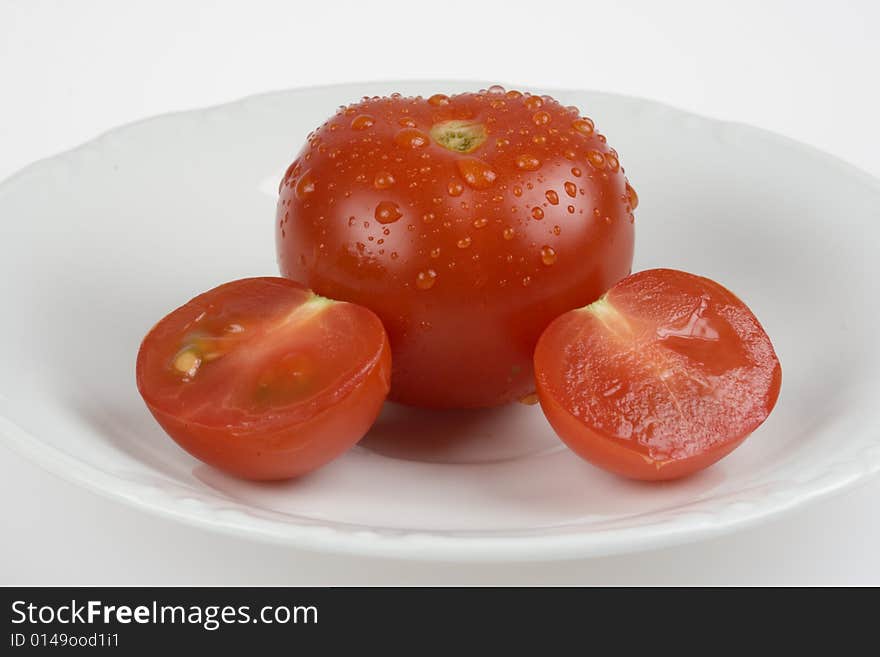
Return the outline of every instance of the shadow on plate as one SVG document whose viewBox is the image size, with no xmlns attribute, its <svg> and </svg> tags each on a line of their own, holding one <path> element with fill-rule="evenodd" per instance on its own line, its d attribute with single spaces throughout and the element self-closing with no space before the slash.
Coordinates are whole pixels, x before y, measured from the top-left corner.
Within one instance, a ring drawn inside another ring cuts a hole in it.
<svg viewBox="0 0 880 657">
<path fill-rule="evenodd" d="M 515 404 L 485 409 L 450 409 L 442 410 L 418 408 L 394 403 L 386 403 L 378 419 L 358 447 L 390 458 L 428 463 L 451 464 L 469 464 L 499 462 L 517 459 L 563 448 L 544 418 L 539 408 Z"/>
</svg>

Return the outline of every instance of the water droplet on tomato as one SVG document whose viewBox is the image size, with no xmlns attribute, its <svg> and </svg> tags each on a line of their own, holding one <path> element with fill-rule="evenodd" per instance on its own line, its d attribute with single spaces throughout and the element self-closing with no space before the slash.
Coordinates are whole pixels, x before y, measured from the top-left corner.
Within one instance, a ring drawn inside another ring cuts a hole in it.
<svg viewBox="0 0 880 657">
<path fill-rule="evenodd" d="M 551 115 L 547 111 L 541 110 L 533 114 L 532 119 L 535 124 L 540 126 L 548 124 L 552 119 Z"/>
<path fill-rule="evenodd" d="M 626 181 L 625 187 L 630 206 L 633 210 L 637 208 L 639 203 L 639 199 L 637 194 L 634 188 L 630 185 L 629 181 Z"/>
<path fill-rule="evenodd" d="M 514 228 L 511 227 L 507 227 L 503 230 L 502 235 L 505 240 L 510 240 L 514 238 L 516 232 Z"/>
<path fill-rule="evenodd" d="M 448 105 L 450 101 L 448 96 L 444 94 L 434 94 L 428 98 L 427 102 L 434 107 Z"/>
<path fill-rule="evenodd" d="M 575 198 L 577 194 L 577 188 L 575 184 L 567 180 L 564 184 L 564 188 L 567 195 L 573 198 Z"/>
<path fill-rule="evenodd" d="M 471 245 L 472 241 L 470 237 L 466 236 L 458 240 L 457 244 L 458 248 L 463 249 L 467 248 Z"/>
<path fill-rule="evenodd" d="M 559 202 L 559 197 L 556 191 L 552 190 L 548 190 L 545 192 L 545 196 L 551 205 L 557 205 Z"/>
<path fill-rule="evenodd" d="M 431 223 L 433 222 L 435 218 L 435 214 L 431 212 L 426 212 L 428 213 L 423 214 L 422 219 L 424 223 Z"/>
<path fill-rule="evenodd" d="M 374 187 L 381 190 L 389 188 L 395 183 L 395 179 L 391 173 L 382 171 L 377 174 L 374 180 Z"/>
<path fill-rule="evenodd" d="M 613 172 L 617 172 L 619 169 L 619 160 L 614 154 L 610 153 L 606 153 L 605 156 L 606 166 Z"/>
<path fill-rule="evenodd" d="M 573 167 L 571 170 L 572 175 L 576 177 L 581 177 L 582 173 L 581 169 L 577 167 Z"/>
<path fill-rule="evenodd" d="M 495 84 L 490 86 L 487 90 L 487 93 L 495 95 L 500 94 L 504 94 L 506 90 L 503 86 Z"/>
<path fill-rule="evenodd" d="M 527 287 L 531 284 L 532 280 L 531 276 L 524 276 L 521 281 L 523 287 Z"/>
<path fill-rule="evenodd" d="M 561 228 L 559 225 L 554 225 L 552 229 L 552 233 L 557 236 L 558 236 L 562 233 Z"/>
<path fill-rule="evenodd" d="M 541 165 L 541 163 L 539 159 L 533 155 L 529 154 L 520 154 L 515 161 L 517 167 L 522 170 L 533 171 L 539 169 Z"/>
<path fill-rule="evenodd" d="M 585 135 L 589 135 L 593 134 L 594 130 L 594 123 L 591 119 L 587 118 L 579 118 L 572 122 L 572 127 L 578 132 Z"/>
<path fill-rule="evenodd" d="M 485 227 L 488 223 L 488 218 L 481 217 L 474 220 L 472 225 L 477 229 L 481 229 Z"/>
<path fill-rule="evenodd" d="M 365 130 L 371 127 L 375 124 L 375 119 L 371 115 L 365 114 L 361 114 L 353 119 L 351 123 L 351 128 L 355 130 Z"/>
<path fill-rule="evenodd" d="M 521 98 L 523 95 L 522 93 L 516 90 L 510 90 L 505 94 L 508 99 L 512 99 L 513 100 Z"/>
<path fill-rule="evenodd" d="M 523 191 L 521 187 L 522 186 L 517 185 L 515 186 L 514 186 L 512 191 L 514 195 L 514 196 L 519 197 L 521 196 Z"/>
<path fill-rule="evenodd" d="M 531 213 L 532 217 L 537 220 L 542 220 L 544 217 L 544 211 L 540 207 L 536 206 L 532 208 Z"/>
<path fill-rule="evenodd" d="M 398 120 L 398 124 L 403 127 L 408 127 L 413 128 L 417 125 L 415 120 L 410 117 L 404 117 Z"/>
<path fill-rule="evenodd" d="M 525 106 L 528 110 L 533 111 L 540 109 L 543 105 L 543 100 L 538 96 L 528 95 L 530 96 L 526 96 L 523 102 Z"/>
<path fill-rule="evenodd" d="M 597 169 L 601 169 L 605 167 L 605 159 L 604 155 L 600 152 L 596 150 L 590 150 L 587 154 L 587 158 L 590 164 Z"/>
<path fill-rule="evenodd" d="M 463 193 L 464 189 L 463 185 L 457 181 L 450 181 L 447 186 L 447 190 L 449 195 L 454 197 L 458 197 Z"/>
<path fill-rule="evenodd" d="M 394 223 L 402 217 L 402 214 L 397 204 L 390 201 L 382 201 L 377 204 L 374 212 L 374 216 L 377 221 L 382 224 L 387 224 Z"/>
<path fill-rule="evenodd" d="M 430 256 L 433 258 L 437 258 L 439 257 L 441 253 L 441 249 L 438 247 L 434 247 L 436 248 L 432 248 L 430 252 Z"/>
<path fill-rule="evenodd" d="M 544 265 L 549 266 L 553 265 L 556 261 L 557 257 L 556 251 L 548 245 L 544 245 L 541 249 L 540 253 L 542 261 Z"/>
<path fill-rule="evenodd" d="M 569 214 L 574 214 L 575 212 L 575 207 L 572 205 L 568 205 L 566 209 Z"/>
<path fill-rule="evenodd" d="M 465 157 L 459 159 L 456 163 L 459 172 L 467 184 L 472 188 L 481 190 L 486 189 L 492 186 L 496 179 L 497 175 L 488 164 L 476 158 L 470 157 Z"/>
<path fill-rule="evenodd" d="M 416 278 L 416 286 L 422 290 L 427 290 L 434 286 L 438 274 L 432 269 L 427 269 L 419 272 Z"/>
<path fill-rule="evenodd" d="M 425 133 L 415 128 L 404 128 L 397 132 L 394 138 L 396 144 L 404 148 L 421 148 L 426 146 L 429 142 L 429 136 Z"/>
</svg>

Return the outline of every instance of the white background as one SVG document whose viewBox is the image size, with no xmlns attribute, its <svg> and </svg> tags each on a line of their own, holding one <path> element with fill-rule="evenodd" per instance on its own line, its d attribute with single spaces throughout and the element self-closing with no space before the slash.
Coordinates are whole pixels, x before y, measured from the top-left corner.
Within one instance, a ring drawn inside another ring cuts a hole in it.
<svg viewBox="0 0 880 657">
<path fill-rule="evenodd" d="M 523 87 L 584 87 L 648 97 L 711 116 L 755 124 L 825 149 L 880 176 L 880 93 L 875 82 L 880 46 L 874 29 L 880 19 L 880 6 L 872 2 L 636 2 L 458 2 L 329 2 L 61 2 L 0 0 L 0 179 L 39 158 L 76 145 L 116 125 L 158 113 L 218 103 L 266 90 L 355 80 L 433 78 L 493 79 Z M 197 530 L 143 514 L 61 482 L 0 447 L 0 584 L 167 584 L 566 583 L 645 584 L 880 584 L 880 480 L 800 510 L 762 526 L 697 544 L 636 555 L 553 564 L 495 565 L 415 564 L 306 553 Z"/>
</svg>

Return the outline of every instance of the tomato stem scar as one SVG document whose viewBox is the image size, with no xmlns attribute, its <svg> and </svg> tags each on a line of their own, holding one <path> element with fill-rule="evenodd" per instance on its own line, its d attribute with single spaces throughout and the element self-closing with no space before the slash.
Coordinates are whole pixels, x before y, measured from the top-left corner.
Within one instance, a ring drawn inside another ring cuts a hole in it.
<svg viewBox="0 0 880 657">
<path fill-rule="evenodd" d="M 482 124 L 459 120 L 450 120 L 435 124 L 430 131 L 431 137 L 440 145 L 453 152 L 466 153 L 473 152 L 485 141 L 487 136 L 485 128 Z"/>
</svg>

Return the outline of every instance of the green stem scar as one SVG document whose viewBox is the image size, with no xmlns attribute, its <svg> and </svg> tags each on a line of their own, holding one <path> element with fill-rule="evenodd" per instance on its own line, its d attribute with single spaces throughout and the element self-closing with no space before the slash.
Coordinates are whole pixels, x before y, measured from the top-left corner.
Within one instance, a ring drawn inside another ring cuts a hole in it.
<svg viewBox="0 0 880 657">
<path fill-rule="evenodd" d="M 487 136 L 485 128 L 483 124 L 459 120 L 450 120 L 433 125 L 430 132 L 434 141 L 450 151 L 461 153 L 473 152 L 485 141 Z"/>
</svg>

